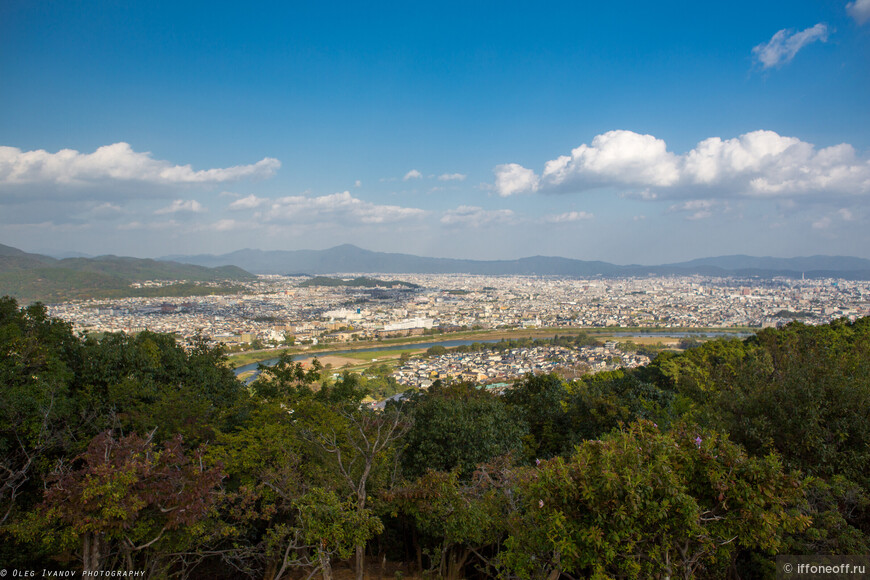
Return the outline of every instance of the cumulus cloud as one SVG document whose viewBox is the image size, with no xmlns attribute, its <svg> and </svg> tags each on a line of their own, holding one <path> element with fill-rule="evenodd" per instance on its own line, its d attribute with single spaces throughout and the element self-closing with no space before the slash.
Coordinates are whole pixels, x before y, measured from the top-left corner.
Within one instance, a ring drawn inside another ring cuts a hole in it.
<svg viewBox="0 0 870 580">
<path fill-rule="evenodd" d="M 300 196 L 289 196 L 270 201 L 258 216 L 266 222 L 295 223 L 332 222 L 346 225 L 361 224 L 384 224 L 419 218 L 427 214 L 423 209 L 402 207 L 393 205 L 379 205 L 353 197 L 348 191 L 316 197 Z"/>
<path fill-rule="evenodd" d="M 408 171 L 403 178 L 404 182 L 412 179 L 420 179 L 422 176 L 421 172 L 415 169 L 411 169 L 413 170 Z"/>
<path fill-rule="evenodd" d="M 870 20 L 870 0 L 856 0 L 846 5 L 847 13 L 861 26 Z"/>
<path fill-rule="evenodd" d="M 528 193 L 537 191 L 539 186 L 539 179 L 533 171 L 515 163 L 499 165 L 494 169 L 495 177 L 495 189 L 499 195 L 504 197 L 520 193 Z"/>
<path fill-rule="evenodd" d="M 765 69 L 776 67 L 789 63 L 803 47 L 816 41 L 827 42 L 829 30 L 825 23 L 819 23 L 814 26 L 799 32 L 787 29 L 780 30 L 766 43 L 759 44 L 752 49 L 753 54 L 760 65 Z"/>
<path fill-rule="evenodd" d="M 206 210 L 201 203 L 195 200 L 187 200 L 177 199 L 168 206 L 157 210 L 153 213 L 160 215 L 180 213 L 204 213 Z"/>
<path fill-rule="evenodd" d="M 155 186 L 211 185 L 249 178 L 266 178 L 272 176 L 281 165 L 277 159 L 265 158 L 255 164 L 200 170 L 195 170 L 189 165 L 175 165 L 168 161 L 155 159 L 147 152 L 135 152 L 129 144 L 121 142 L 101 147 L 92 153 L 83 153 L 70 149 L 65 149 L 53 154 L 44 150 L 26 151 L 13 147 L 0 146 L 0 193 L 12 191 L 27 186 L 60 190 L 102 187 L 106 188 L 115 187 L 121 184 L 145 184 Z"/>
<path fill-rule="evenodd" d="M 574 222 L 582 220 L 588 220 L 593 218 L 594 214 L 583 211 L 571 211 L 565 213 L 549 216 L 544 219 L 545 222 L 553 224 L 557 224 Z"/>
<path fill-rule="evenodd" d="M 450 174 L 446 174 L 439 175 L 437 179 L 440 181 L 464 181 L 468 177 L 464 174 L 456 173 Z"/>
<path fill-rule="evenodd" d="M 477 228 L 486 226 L 508 224 L 514 221 L 515 215 L 513 211 L 508 209 L 494 210 L 485 210 L 481 207 L 464 205 L 451 210 L 447 210 L 439 221 L 444 225 L 449 226 L 461 226 Z"/>
<path fill-rule="evenodd" d="M 708 138 L 686 154 L 678 155 L 668 151 L 663 140 L 629 131 L 612 131 L 595 137 L 590 145 L 582 145 L 566 155 L 546 163 L 541 175 L 518 164 L 496 165 L 494 190 L 501 196 L 535 192 L 577 192 L 603 187 L 636 187 L 643 190 L 637 195 L 645 199 L 660 197 L 716 197 L 739 196 L 759 198 L 784 198 L 804 195 L 847 196 L 870 194 L 870 158 L 858 156 L 850 145 L 842 144 L 820 149 L 796 138 L 783 136 L 771 131 L 754 131 L 732 139 Z"/>
</svg>

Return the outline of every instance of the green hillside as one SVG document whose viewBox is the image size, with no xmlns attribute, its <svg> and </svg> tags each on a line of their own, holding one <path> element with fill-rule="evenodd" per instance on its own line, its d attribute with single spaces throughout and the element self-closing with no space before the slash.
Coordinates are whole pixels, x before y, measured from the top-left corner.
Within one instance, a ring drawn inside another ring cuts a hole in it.
<svg viewBox="0 0 870 580">
<path fill-rule="evenodd" d="M 346 280 L 339 278 L 323 276 L 317 276 L 299 284 L 299 287 L 313 287 L 317 286 L 324 287 L 363 287 L 368 288 L 400 286 L 407 288 L 419 288 L 417 284 L 401 281 L 385 281 L 367 277 L 358 277 L 350 280 Z"/>
<path fill-rule="evenodd" d="M 24 302 L 40 301 L 53 302 L 73 299 L 130 297 L 137 296 L 177 296 L 221 294 L 239 291 L 241 287 L 232 283 L 256 278 L 255 276 L 235 266 L 212 268 L 178 263 L 126 257 L 104 256 L 93 258 L 71 258 L 59 260 L 37 254 L 30 254 L 9 246 L 0 245 L 0 295 L 10 295 Z M 185 282 L 158 287 L 134 288 L 130 284 L 149 280 L 176 281 Z"/>
</svg>

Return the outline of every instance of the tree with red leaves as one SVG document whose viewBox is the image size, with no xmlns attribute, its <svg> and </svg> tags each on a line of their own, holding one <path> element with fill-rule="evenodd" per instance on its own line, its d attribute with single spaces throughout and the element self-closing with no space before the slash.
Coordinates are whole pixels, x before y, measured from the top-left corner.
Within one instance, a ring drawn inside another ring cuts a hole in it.
<svg viewBox="0 0 870 580">
<path fill-rule="evenodd" d="M 19 537 L 50 544 L 53 549 L 73 552 L 81 560 L 84 572 L 120 565 L 132 570 L 154 566 L 147 556 L 150 549 L 164 553 L 173 551 L 172 531 L 184 528 L 189 540 L 190 529 L 205 519 L 214 505 L 223 475 L 220 468 L 205 468 L 202 462 L 203 448 L 196 450 L 191 458 L 185 455 L 180 435 L 165 442 L 162 449 L 153 443 L 153 431 L 146 439 L 134 434 L 116 439 L 108 430 L 93 438 L 87 449 L 69 465 L 56 470 L 42 502 L 16 529 Z"/>
</svg>

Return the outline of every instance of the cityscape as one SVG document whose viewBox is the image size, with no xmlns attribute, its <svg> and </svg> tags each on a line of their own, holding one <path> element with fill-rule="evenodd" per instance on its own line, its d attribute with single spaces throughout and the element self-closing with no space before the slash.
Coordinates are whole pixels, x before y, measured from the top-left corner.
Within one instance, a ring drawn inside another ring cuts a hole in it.
<svg viewBox="0 0 870 580">
<path fill-rule="evenodd" d="M 51 315 L 70 322 L 78 332 L 136 332 L 144 330 L 171 333 L 185 342 L 198 335 L 223 344 L 251 343 L 255 339 L 264 345 L 281 345 L 291 338 L 298 344 L 346 343 L 387 337 L 420 335 L 425 332 L 478 329 L 638 327 L 650 329 L 743 327 L 751 330 L 785 323 L 797 319 L 819 325 L 844 316 L 853 319 L 870 314 L 870 282 L 828 279 L 804 280 L 776 279 L 725 279 L 698 277 L 669 277 L 585 280 L 518 276 L 498 277 L 455 275 L 405 275 L 394 279 L 416 284 L 419 288 L 298 287 L 302 277 L 262 276 L 241 295 L 183 298 L 92 300 L 53 304 L 48 308 Z M 361 274 L 344 274 L 347 279 Z"/>
<path fill-rule="evenodd" d="M 0 0 L 0 578 L 181 580 L 799 580 L 805 577 L 870 578 L 870 0 L 538 2 L 229 2 Z"/>
</svg>

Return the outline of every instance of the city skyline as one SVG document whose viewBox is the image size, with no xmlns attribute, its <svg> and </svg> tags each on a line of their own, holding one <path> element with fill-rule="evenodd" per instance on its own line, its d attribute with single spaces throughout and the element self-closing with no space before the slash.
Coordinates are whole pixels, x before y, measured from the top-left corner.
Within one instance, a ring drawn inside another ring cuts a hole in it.
<svg viewBox="0 0 870 580">
<path fill-rule="evenodd" d="M 653 264 L 730 254 L 789 257 L 822 254 L 870 257 L 867 198 L 870 193 L 870 66 L 870 0 L 847 2 L 785 2 L 700 5 L 625 3 L 615 6 L 549 5 L 546 13 L 525 4 L 354 5 L 341 3 L 323 7 L 276 4 L 245 13 L 231 4 L 117 6 L 103 2 L 63 5 L 12 1 L 0 7 L 0 243 L 43 254 L 70 251 L 152 257 L 170 254 L 225 253 L 240 249 L 326 249 L 346 242 L 372 250 L 451 258 L 502 259 L 546 255 L 621 263 Z"/>
</svg>

